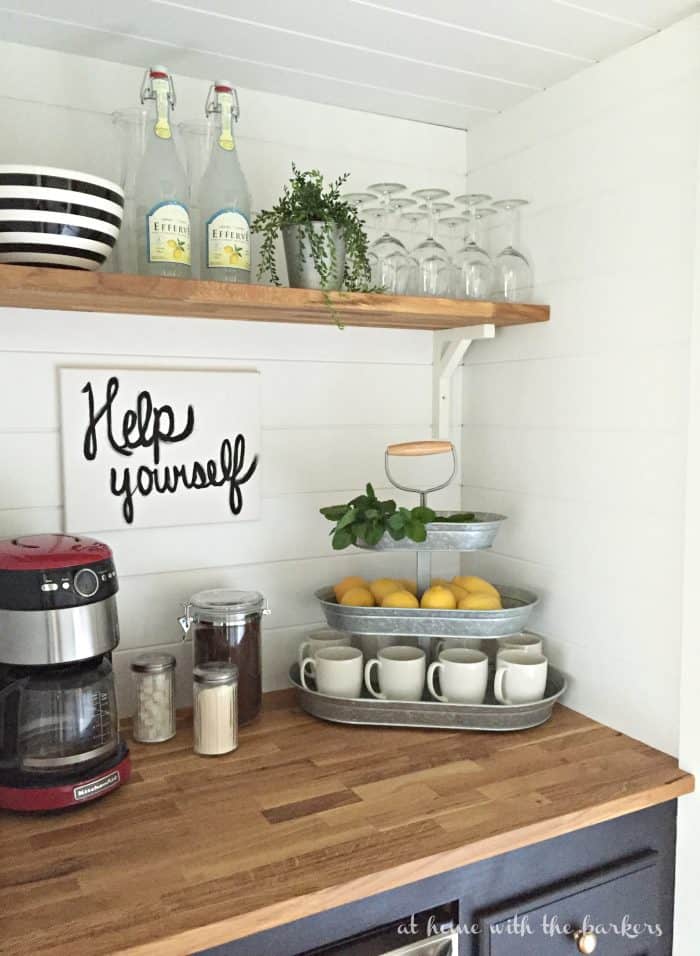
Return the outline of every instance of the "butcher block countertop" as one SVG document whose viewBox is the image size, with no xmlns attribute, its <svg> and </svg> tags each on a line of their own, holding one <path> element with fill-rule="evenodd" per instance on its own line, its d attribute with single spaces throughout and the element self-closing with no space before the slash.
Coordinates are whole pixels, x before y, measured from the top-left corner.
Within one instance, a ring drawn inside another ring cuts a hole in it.
<svg viewBox="0 0 700 956">
<path fill-rule="evenodd" d="M 132 744 L 133 782 L 89 806 L 50 817 L 0 816 L 0 953 L 25 956 L 123 953 L 168 956 L 187 954 L 678 797 L 693 790 L 693 777 L 679 770 L 675 759 L 559 705 L 549 723 L 525 732 L 479 733 L 351 727 L 320 722 L 297 709 L 292 691 L 266 695 L 264 715 L 255 725 L 242 731 L 238 752 L 221 758 L 200 758 L 192 752 L 189 720 L 182 719 L 176 738 L 160 746 Z"/>
</svg>

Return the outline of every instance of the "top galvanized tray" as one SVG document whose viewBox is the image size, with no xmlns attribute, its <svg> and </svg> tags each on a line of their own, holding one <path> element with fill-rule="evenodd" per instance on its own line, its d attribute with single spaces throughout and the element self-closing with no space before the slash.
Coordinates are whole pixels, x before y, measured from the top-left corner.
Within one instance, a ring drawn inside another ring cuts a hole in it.
<svg viewBox="0 0 700 956">
<path fill-rule="evenodd" d="M 504 607 L 500 610 L 483 611 L 471 610 L 438 610 L 345 606 L 338 604 L 331 586 L 316 590 L 315 595 L 319 600 L 329 626 L 358 635 L 391 634 L 405 636 L 498 638 L 520 633 L 526 626 L 529 618 L 539 599 L 535 593 L 521 588 L 505 585 L 496 585 Z"/>
<path fill-rule="evenodd" d="M 372 546 L 361 540 L 357 542 L 357 547 L 377 551 L 404 550 L 443 551 L 447 550 L 462 551 L 480 550 L 490 548 L 503 521 L 506 520 L 506 516 L 494 513 L 475 512 L 475 521 L 460 523 L 447 523 L 431 522 L 426 525 L 427 537 L 425 542 L 417 543 L 407 538 L 396 541 L 387 533 L 377 544 Z M 441 511 L 436 513 L 442 517 L 447 517 L 455 512 Z"/>
</svg>

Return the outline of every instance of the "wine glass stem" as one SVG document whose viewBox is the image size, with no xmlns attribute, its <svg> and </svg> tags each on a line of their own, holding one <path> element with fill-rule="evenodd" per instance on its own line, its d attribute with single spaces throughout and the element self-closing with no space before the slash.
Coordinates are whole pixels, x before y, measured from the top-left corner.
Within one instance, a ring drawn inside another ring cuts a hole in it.
<svg viewBox="0 0 700 956">
<path fill-rule="evenodd" d="M 434 204 L 431 200 L 427 203 L 428 211 L 428 230 L 429 238 L 434 241 L 435 239 L 435 215 Z"/>
<path fill-rule="evenodd" d="M 519 243 L 519 215 L 520 211 L 516 206 L 507 210 L 506 223 L 506 239 L 507 245 L 511 248 L 517 248 Z"/>
<path fill-rule="evenodd" d="M 467 208 L 467 217 L 468 217 L 466 233 L 466 240 L 468 245 L 477 245 L 477 225 L 476 210 L 472 205 Z"/>
</svg>

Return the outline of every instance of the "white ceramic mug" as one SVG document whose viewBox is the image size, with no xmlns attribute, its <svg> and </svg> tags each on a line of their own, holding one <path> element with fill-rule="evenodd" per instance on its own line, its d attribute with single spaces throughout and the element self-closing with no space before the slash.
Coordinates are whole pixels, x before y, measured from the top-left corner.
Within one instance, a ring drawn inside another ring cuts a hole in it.
<svg viewBox="0 0 700 956">
<path fill-rule="evenodd" d="M 471 704 L 479 704 L 483 702 L 486 692 L 488 676 L 488 656 L 481 651 L 467 648 L 451 648 L 441 652 L 438 660 L 430 664 L 427 674 L 427 685 L 429 693 L 438 701 Z M 435 687 L 435 678 L 438 672 L 442 694 L 438 693 Z"/>
<path fill-rule="evenodd" d="M 444 650 L 457 649 L 464 649 L 480 651 L 482 648 L 482 638 L 452 637 L 450 638 L 441 638 L 432 640 L 432 658 L 436 661 L 440 659 L 440 655 Z"/>
<path fill-rule="evenodd" d="M 309 633 L 307 637 L 301 644 L 299 648 L 298 659 L 300 664 L 307 657 L 315 657 L 317 653 L 320 649 L 334 646 L 351 646 L 351 635 L 328 628 L 320 628 Z"/>
<path fill-rule="evenodd" d="M 335 697 L 350 698 L 359 698 L 362 692 L 363 658 L 361 651 L 357 648 L 346 646 L 333 646 L 317 650 L 315 657 L 305 657 L 300 667 L 301 684 L 308 690 L 315 690 L 308 686 L 306 679 L 307 671 L 310 670 L 315 679 L 317 691 L 322 694 Z"/>
<path fill-rule="evenodd" d="M 541 638 L 534 634 L 526 633 L 515 635 L 498 639 L 498 651 L 507 650 L 517 650 L 536 655 L 543 656 L 543 642 Z"/>
<path fill-rule="evenodd" d="M 378 656 L 378 653 L 386 647 L 399 645 L 416 647 L 420 645 L 416 637 L 408 636 L 392 635 L 387 634 L 385 635 L 364 635 L 358 636 L 359 645 L 366 660 Z"/>
<path fill-rule="evenodd" d="M 532 702 L 543 699 L 546 687 L 548 663 L 544 656 L 532 654 L 521 650 L 503 650 L 497 655 L 497 667 L 494 680 L 494 694 L 500 704 L 519 704 Z"/>
<path fill-rule="evenodd" d="M 408 646 L 390 646 L 379 651 L 377 657 L 369 660 L 365 665 L 364 672 L 365 684 L 368 690 L 374 697 L 392 700 L 421 700 L 425 683 L 426 663 L 426 655 L 420 648 Z M 379 691 L 375 690 L 371 683 L 372 670 L 376 667 L 378 674 Z"/>
</svg>

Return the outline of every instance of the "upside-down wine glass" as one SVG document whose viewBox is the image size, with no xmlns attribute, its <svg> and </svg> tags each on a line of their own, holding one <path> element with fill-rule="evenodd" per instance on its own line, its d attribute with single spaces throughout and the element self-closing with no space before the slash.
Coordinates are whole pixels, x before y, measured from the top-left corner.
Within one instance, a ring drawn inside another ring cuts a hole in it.
<svg viewBox="0 0 700 956">
<path fill-rule="evenodd" d="M 454 259 L 457 297 L 463 299 L 487 299 L 492 292 L 494 279 L 494 266 L 491 258 L 486 250 L 481 231 L 481 224 L 484 219 L 494 214 L 495 210 L 491 208 L 478 208 L 483 203 L 488 201 L 491 197 L 485 194 L 474 193 L 456 197 L 456 201 L 464 204 L 467 220 L 464 246 L 459 250 Z"/>
<path fill-rule="evenodd" d="M 451 274 L 450 285 L 451 295 L 456 297 L 458 286 L 458 279 L 455 266 L 454 257 L 464 237 L 464 231 L 467 220 L 465 215 L 456 215 L 443 217 L 438 220 L 438 226 L 442 229 L 448 243 L 448 251 L 451 257 Z"/>
<path fill-rule="evenodd" d="M 446 297 L 450 295 L 452 270 L 449 256 L 444 246 L 435 239 L 435 223 L 436 201 L 450 195 L 447 190 L 439 188 L 427 188 L 413 191 L 412 195 L 424 201 L 425 207 L 428 214 L 429 231 L 428 236 L 411 253 L 418 263 L 418 295 Z M 438 204 L 443 208 L 452 208 L 450 204 Z"/>
<path fill-rule="evenodd" d="M 364 216 L 382 230 L 381 235 L 369 245 L 368 254 L 373 285 L 395 294 L 401 291 L 407 280 L 406 274 L 408 258 L 408 253 L 403 243 L 390 233 L 391 197 L 406 190 L 405 184 L 393 182 L 378 182 L 368 186 L 368 192 L 379 196 L 380 207 L 374 207 L 364 210 Z"/>
<path fill-rule="evenodd" d="M 418 208 L 401 214 L 401 223 L 405 224 L 414 239 L 418 234 L 418 224 L 427 222 L 428 216 L 424 209 Z M 409 256 L 409 275 L 406 294 L 413 295 L 419 295 L 418 281 L 419 263 L 410 251 Z M 415 249 L 415 245 L 411 243 L 411 249 Z"/>
<path fill-rule="evenodd" d="M 493 207 L 504 212 L 506 231 L 506 245 L 495 258 L 495 275 L 494 296 L 500 300 L 513 301 L 528 301 L 532 290 L 532 269 L 526 256 L 517 248 L 520 243 L 520 208 L 529 203 L 525 199 L 507 199 L 494 202 Z"/>
<path fill-rule="evenodd" d="M 361 218 L 361 212 L 364 206 L 365 206 L 371 202 L 376 202 L 378 198 L 376 194 L 365 192 L 352 192 L 343 194 L 342 197 L 345 201 L 354 206 Z"/>
<path fill-rule="evenodd" d="M 409 280 L 409 256 L 404 244 L 390 233 L 388 220 L 393 211 L 388 200 L 390 193 L 383 192 L 387 199 L 382 206 L 363 208 L 362 216 L 365 221 L 372 223 L 381 230 L 381 235 L 370 244 L 368 251 L 368 257 L 370 265 L 372 284 L 392 294 L 404 294 Z M 374 188 L 375 192 L 382 192 L 381 187 L 397 187 L 399 184 L 378 184 Z"/>
</svg>

